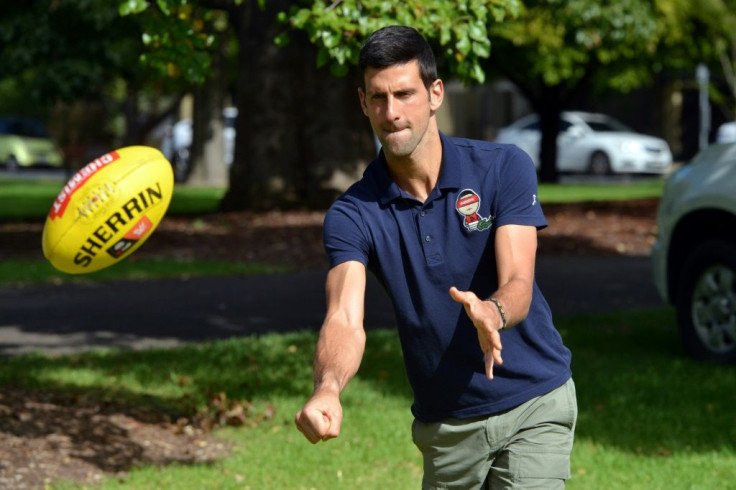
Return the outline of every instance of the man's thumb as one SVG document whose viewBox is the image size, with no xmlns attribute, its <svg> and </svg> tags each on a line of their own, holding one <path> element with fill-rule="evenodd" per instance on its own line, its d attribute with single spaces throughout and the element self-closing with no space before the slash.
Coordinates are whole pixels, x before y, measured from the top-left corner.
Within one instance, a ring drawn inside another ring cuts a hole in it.
<svg viewBox="0 0 736 490">
<path fill-rule="evenodd" d="M 469 293 L 465 292 L 459 290 L 454 286 L 452 286 L 449 291 L 450 295 L 455 302 L 466 303 L 468 299 L 467 297 Z"/>
</svg>

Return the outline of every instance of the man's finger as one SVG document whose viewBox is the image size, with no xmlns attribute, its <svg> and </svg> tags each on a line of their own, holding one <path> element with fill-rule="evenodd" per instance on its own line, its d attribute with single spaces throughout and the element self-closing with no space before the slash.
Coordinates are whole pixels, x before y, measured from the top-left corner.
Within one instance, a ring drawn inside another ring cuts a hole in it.
<svg viewBox="0 0 736 490">
<path fill-rule="evenodd" d="M 466 306 L 469 306 L 472 302 L 472 301 L 477 299 L 477 296 L 473 292 L 467 291 L 460 291 L 456 286 L 452 286 L 449 291 L 452 298 L 457 302 L 461 303 Z"/>
<path fill-rule="evenodd" d="M 315 444 L 321 440 L 326 440 L 335 436 L 330 437 L 330 420 L 327 415 L 320 411 L 315 412 L 311 411 L 306 412 L 302 411 L 297 414 L 296 421 L 297 427 L 311 443 Z"/>
<path fill-rule="evenodd" d="M 494 360 L 493 355 L 491 351 L 484 353 L 486 375 L 487 379 L 492 380 L 493 378 L 493 370 Z"/>
<path fill-rule="evenodd" d="M 330 419 L 325 415 L 324 417 L 326 425 L 326 429 L 323 433 L 322 440 L 325 441 L 338 437 L 340 433 L 340 421 L 336 419 Z"/>
<path fill-rule="evenodd" d="M 501 354 L 501 347 L 492 349 L 491 353 L 495 363 L 499 364 L 503 364 L 503 360 Z"/>
</svg>

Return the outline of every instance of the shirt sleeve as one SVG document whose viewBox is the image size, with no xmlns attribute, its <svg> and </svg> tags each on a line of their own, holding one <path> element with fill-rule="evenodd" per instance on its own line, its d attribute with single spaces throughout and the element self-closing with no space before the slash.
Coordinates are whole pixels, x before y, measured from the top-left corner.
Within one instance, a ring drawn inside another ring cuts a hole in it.
<svg viewBox="0 0 736 490">
<path fill-rule="evenodd" d="M 499 193 L 496 209 L 496 226 L 502 226 L 507 224 L 528 225 L 543 229 L 548 225 L 538 198 L 538 187 L 536 170 L 530 157 L 517 147 L 510 146 L 504 162 L 498 168 Z"/>
<path fill-rule="evenodd" d="M 338 200 L 331 206 L 326 215 L 323 228 L 323 241 L 325 249 L 331 268 L 348 261 L 357 261 L 367 266 L 370 254 L 370 242 L 359 212 L 348 200 Z"/>
</svg>

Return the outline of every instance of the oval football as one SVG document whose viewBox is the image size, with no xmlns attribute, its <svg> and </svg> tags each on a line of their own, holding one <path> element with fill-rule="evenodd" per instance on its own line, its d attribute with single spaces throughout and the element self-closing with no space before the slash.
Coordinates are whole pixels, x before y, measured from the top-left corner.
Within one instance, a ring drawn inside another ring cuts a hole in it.
<svg viewBox="0 0 736 490">
<path fill-rule="evenodd" d="M 73 274 L 91 273 L 118 263 L 133 253 L 149 238 L 166 213 L 173 194 L 174 181 L 172 167 L 170 163 L 158 149 L 145 146 L 130 146 L 107 153 L 89 163 L 73 176 L 62 189 L 51 207 L 44 226 L 42 244 L 44 255 L 57 270 Z"/>
</svg>

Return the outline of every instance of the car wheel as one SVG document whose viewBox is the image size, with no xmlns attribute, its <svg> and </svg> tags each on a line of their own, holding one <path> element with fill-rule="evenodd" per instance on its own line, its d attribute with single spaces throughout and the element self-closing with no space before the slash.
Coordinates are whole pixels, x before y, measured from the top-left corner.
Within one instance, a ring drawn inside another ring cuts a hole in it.
<svg viewBox="0 0 736 490">
<path fill-rule="evenodd" d="M 611 170 L 610 159 L 605 153 L 600 151 L 596 151 L 590 158 L 589 168 L 589 172 L 593 175 L 602 176 L 610 174 Z"/>
<path fill-rule="evenodd" d="M 696 248 L 685 261 L 677 296 L 677 310 L 678 326 L 683 346 L 687 353 L 696 359 L 727 363 L 736 363 L 736 245 L 727 242 L 715 241 L 706 243 Z"/>
</svg>

